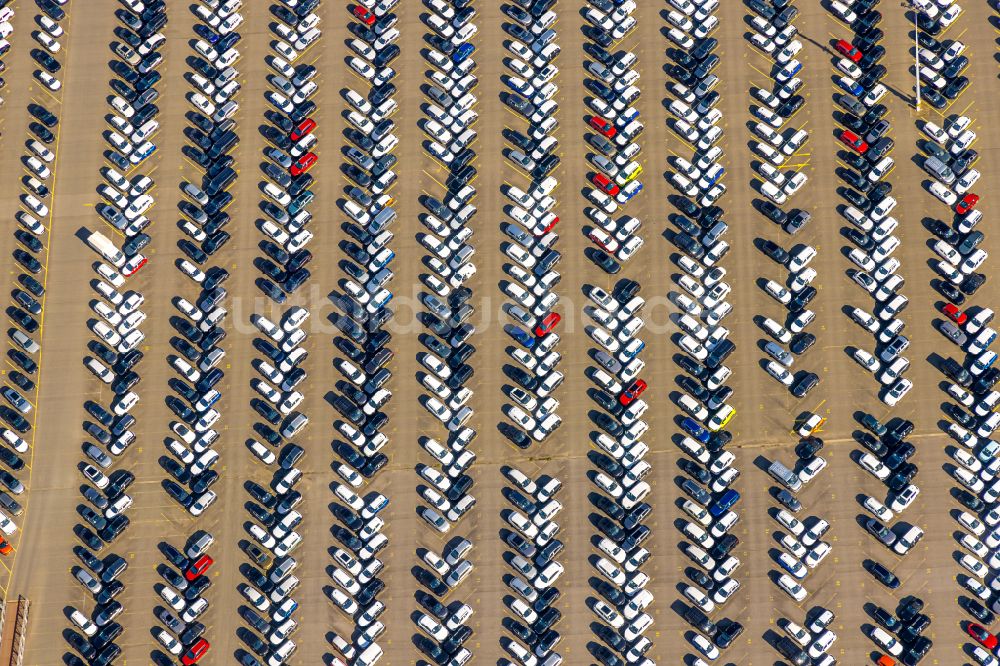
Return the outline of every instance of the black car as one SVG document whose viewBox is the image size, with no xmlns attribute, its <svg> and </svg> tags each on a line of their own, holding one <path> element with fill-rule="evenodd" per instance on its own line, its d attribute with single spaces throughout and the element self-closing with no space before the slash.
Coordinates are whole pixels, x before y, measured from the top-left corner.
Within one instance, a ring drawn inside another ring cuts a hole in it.
<svg viewBox="0 0 1000 666">
<path fill-rule="evenodd" d="M 966 277 L 959 286 L 961 292 L 967 295 L 973 295 L 986 282 L 987 278 L 986 273 L 975 273 Z"/>
<path fill-rule="evenodd" d="M 985 625 L 988 626 L 994 623 L 996 619 L 995 615 L 975 599 L 970 598 L 965 601 L 965 608 L 967 612 Z M 927 617 L 924 615 L 918 615 L 914 620 L 921 617 Z"/>
<path fill-rule="evenodd" d="M 29 53 L 31 57 L 50 73 L 54 74 L 61 70 L 61 64 L 49 54 L 41 49 L 31 49 Z"/>
<path fill-rule="evenodd" d="M 703 588 L 704 590 L 709 591 L 713 590 L 716 586 L 716 582 L 703 571 L 692 567 L 686 567 L 685 573 L 691 581 Z"/>
<path fill-rule="evenodd" d="M 30 114 L 39 120 L 48 128 L 55 127 L 59 122 L 57 117 L 52 113 L 39 104 L 32 103 L 28 105 L 28 110 Z"/>
<path fill-rule="evenodd" d="M 734 620 L 725 619 L 719 623 L 719 629 L 714 640 L 716 645 L 720 648 L 725 649 L 731 646 L 735 640 L 743 633 L 744 627 L 741 623 Z"/>
<path fill-rule="evenodd" d="M 621 269 L 621 264 L 605 252 L 594 248 L 589 247 L 584 250 L 585 256 L 606 273 L 611 274 L 617 274 Z"/>
<path fill-rule="evenodd" d="M 980 154 L 975 150 L 970 148 L 963 151 L 958 155 L 952 158 L 950 165 L 954 172 L 961 177 L 978 159 Z"/>
<path fill-rule="evenodd" d="M 677 463 L 678 467 L 683 471 L 689 475 L 695 480 L 703 484 L 709 484 L 712 479 L 712 475 L 704 468 L 688 458 L 680 458 Z"/>
<path fill-rule="evenodd" d="M 942 280 L 932 280 L 932 286 L 947 299 L 956 305 L 962 305 L 966 299 L 965 295 L 957 288 L 949 282 Z"/>
<path fill-rule="evenodd" d="M 185 645 L 189 645 L 202 636 L 206 630 L 206 626 L 199 622 L 191 622 L 183 632 L 178 635 L 179 640 Z"/>
<path fill-rule="evenodd" d="M 385 587 L 385 582 L 378 578 L 375 578 L 363 585 L 355 596 L 355 600 L 359 605 L 364 606 L 368 605 Z M 434 581 L 417 578 L 421 583 L 425 585 L 434 593 L 440 595 L 446 593 L 448 589 L 441 580 L 426 570 L 420 569 L 420 572 L 428 574 Z"/>
<path fill-rule="evenodd" d="M 25 353 L 15 349 L 10 349 L 7 353 L 8 358 L 26 373 L 34 375 L 37 370 L 37 364 Z"/>
<path fill-rule="evenodd" d="M 909 643 L 915 641 L 930 625 L 932 621 L 929 616 L 922 614 L 918 614 L 907 622 L 904 628 L 900 630 L 897 634 L 904 643 Z"/>
<path fill-rule="evenodd" d="M 795 397 L 801 398 L 806 396 L 811 390 L 817 386 L 820 380 L 816 373 L 808 372 L 797 379 L 792 385 L 790 391 Z"/>
<path fill-rule="evenodd" d="M 775 109 L 775 113 L 784 118 L 789 118 L 803 106 L 805 102 L 803 95 L 794 95 L 783 102 Z"/>
<path fill-rule="evenodd" d="M 955 488 L 953 491 L 954 498 L 964 506 L 974 512 L 981 512 L 987 507 L 986 503 L 977 496 L 964 489 Z"/>
<path fill-rule="evenodd" d="M 760 242 L 760 249 L 769 257 L 776 262 L 783 264 L 788 261 L 789 255 L 787 251 L 776 243 L 769 240 L 765 239 Z"/>
<path fill-rule="evenodd" d="M 802 439 L 796 447 L 795 452 L 798 458 L 802 460 L 808 460 L 814 457 L 824 446 L 824 441 L 818 437 L 811 436 Z"/>
<path fill-rule="evenodd" d="M 912 463 L 906 463 L 899 467 L 887 480 L 886 483 L 892 491 L 899 492 L 909 484 L 918 472 L 918 467 Z"/>
<path fill-rule="evenodd" d="M 872 617 L 876 622 L 890 631 L 894 632 L 902 626 L 900 622 L 891 612 L 879 606 L 875 606 L 871 613 Z"/>
<path fill-rule="evenodd" d="M 709 551 L 709 556 L 719 561 L 725 558 L 740 542 L 736 536 L 731 534 L 724 534 Z"/>
<path fill-rule="evenodd" d="M 802 506 L 800 502 L 792 493 L 785 489 L 781 489 L 777 493 L 775 497 L 783 506 L 796 513 L 801 510 Z"/>
<path fill-rule="evenodd" d="M 942 109 L 947 105 L 948 100 L 934 88 L 929 85 L 921 85 L 921 97 L 936 109 Z"/>
<path fill-rule="evenodd" d="M 772 202 L 762 200 L 758 202 L 758 208 L 762 214 L 772 221 L 782 226 L 787 221 L 788 215 L 780 208 Z"/>
</svg>

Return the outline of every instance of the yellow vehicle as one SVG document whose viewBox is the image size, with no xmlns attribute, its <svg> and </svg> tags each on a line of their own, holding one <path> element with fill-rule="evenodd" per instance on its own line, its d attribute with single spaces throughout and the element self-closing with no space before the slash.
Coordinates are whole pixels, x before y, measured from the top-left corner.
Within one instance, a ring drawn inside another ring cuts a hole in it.
<svg viewBox="0 0 1000 666">
<path fill-rule="evenodd" d="M 724 405 L 711 416 L 707 424 L 707 429 L 712 432 L 717 432 L 725 428 L 736 414 L 736 409 L 729 405 Z"/>
<path fill-rule="evenodd" d="M 619 186 L 623 186 L 639 177 L 643 172 L 643 168 L 637 161 L 633 161 L 622 168 L 616 178 Z"/>
</svg>

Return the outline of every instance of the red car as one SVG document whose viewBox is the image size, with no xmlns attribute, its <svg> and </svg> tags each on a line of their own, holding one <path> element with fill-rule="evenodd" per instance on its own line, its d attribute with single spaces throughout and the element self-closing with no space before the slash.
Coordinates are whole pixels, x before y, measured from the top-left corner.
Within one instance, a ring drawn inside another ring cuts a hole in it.
<svg viewBox="0 0 1000 666">
<path fill-rule="evenodd" d="M 864 154 L 868 149 L 868 144 L 856 134 L 849 130 L 844 130 L 839 134 L 839 139 L 846 145 L 858 154 Z"/>
<path fill-rule="evenodd" d="M 552 216 L 547 222 L 545 226 L 540 228 L 536 226 L 533 232 L 536 236 L 542 236 L 551 231 L 556 225 L 559 221 L 560 218 L 557 216 Z"/>
<path fill-rule="evenodd" d="M 835 43 L 835 49 L 841 54 L 850 60 L 855 63 L 859 62 L 863 55 L 855 46 L 845 40 L 841 39 Z"/>
<path fill-rule="evenodd" d="M 544 337 L 552 331 L 561 320 L 561 316 L 557 313 L 548 313 L 535 328 L 534 332 L 537 337 Z"/>
<path fill-rule="evenodd" d="M 297 141 L 309 134 L 317 127 L 317 123 L 311 118 L 306 118 L 297 125 L 292 131 L 289 138 L 293 141 Z"/>
<path fill-rule="evenodd" d="M 203 638 L 200 638 L 182 655 L 181 662 L 184 666 L 191 666 L 197 663 L 208 651 L 210 647 L 210 643 Z"/>
<path fill-rule="evenodd" d="M 973 623 L 969 623 L 966 627 L 966 632 L 984 647 L 990 650 L 995 650 L 1000 642 L 995 635 L 988 631 L 980 625 Z"/>
<path fill-rule="evenodd" d="M 290 169 L 291 176 L 297 176 L 306 173 L 318 161 L 318 157 L 314 153 L 309 152 L 297 159 Z"/>
<path fill-rule="evenodd" d="M 591 127 L 607 138 L 612 138 L 617 134 L 617 130 L 610 121 L 598 116 L 591 116 L 589 123 Z"/>
<path fill-rule="evenodd" d="M 189 581 L 193 581 L 207 571 L 214 562 L 213 558 L 207 555 L 202 555 L 189 566 L 185 573 L 185 578 Z"/>
<path fill-rule="evenodd" d="M 366 8 L 360 5 L 354 5 L 352 12 L 355 18 L 356 18 L 366 26 L 370 26 L 374 24 L 376 20 L 376 15 Z"/>
<path fill-rule="evenodd" d="M 961 215 L 973 210 L 978 203 L 980 199 L 979 195 L 971 193 L 964 196 L 958 203 L 955 209 L 956 213 Z"/>
<path fill-rule="evenodd" d="M 942 312 L 951 320 L 960 326 L 966 322 L 968 318 L 967 314 L 960 310 L 956 305 L 949 303 L 942 308 Z"/>
<path fill-rule="evenodd" d="M 603 173 L 595 173 L 591 178 L 594 185 L 602 191 L 609 195 L 614 196 L 618 194 L 620 190 L 618 186 L 613 182 Z"/>
<path fill-rule="evenodd" d="M 625 389 L 619 397 L 619 401 L 623 406 L 627 406 L 635 400 L 645 391 L 648 386 L 644 380 L 640 379 L 636 379 Z"/>
<path fill-rule="evenodd" d="M 122 275 L 128 277 L 133 275 L 136 273 L 148 263 L 148 258 L 141 254 L 134 256 L 127 260 L 121 271 Z"/>
</svg>

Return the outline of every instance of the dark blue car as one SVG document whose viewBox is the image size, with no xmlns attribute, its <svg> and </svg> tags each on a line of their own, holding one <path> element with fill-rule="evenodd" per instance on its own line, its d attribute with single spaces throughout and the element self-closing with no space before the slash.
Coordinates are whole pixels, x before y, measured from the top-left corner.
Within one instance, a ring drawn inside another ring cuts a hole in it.
<svg viewBox="0 0 1000 666">
<path fill-rule="evenodd" d="M 723 493 L 721 497 L 709 506 L 709 512 L 713 517 L 717 518 L 721 516 L 738 502 L 741 497 L 738 491 L 732 489 L 728 489 Z"/>
<path fill-rule="evenodd" d="M 527 349 L 531 349 L 535 344 L 535 338 L 530 333 L 519 327 L 507 323 L 504 328 L 507 333 Z"/>
<path fill-rule="evenodd" d="M 457 65 L 463 62 L 473 54 L 475 50 L 475 46 L 467 42 L 460 45 L 451 56 L 453 63 Z"/>
<path fill-rule="evenodd" d="M 681 422 L 680 427 L 698 441 L 704 444 L 708 443 L 710 437 L 709 432 L 693 419 L 689 417 L 685 417 Z"/>
</svg>

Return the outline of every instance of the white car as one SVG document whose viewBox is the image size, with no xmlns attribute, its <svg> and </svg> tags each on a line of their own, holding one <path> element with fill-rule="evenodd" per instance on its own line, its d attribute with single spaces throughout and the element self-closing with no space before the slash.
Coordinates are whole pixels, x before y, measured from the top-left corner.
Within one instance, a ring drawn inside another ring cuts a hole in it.
<svg viewBox="0 0 1000 666">
<path fill-rule="evenodd" d="M 982 536 L 985 531 L 985 527 L 981 521 L 976 517 L 965 511 L 964 511 L 956 517 L 959 523 L 978 537 Z"/>
<path fill-rule="evenodd" d="M 883 402 L 890 406 L 894 406 L 912 389 L 913 383 L 908 379 L 903 378 L 899 380 L 889 388 L 883 397 Z"/>
<path fill-rule="evenodd" d="M 950 206 L 954 205 L 957 200 L 957 196 L 954 192 L 944 185 L 937 181 L 930 183 L 929 192 L 946 205 Z"/>
<path fill-rule="evenodd" d="M 799 584 L 790 576 L 786 574 L 782 574 L 778 580 L 778 586 L 796 602 L 801 602 L 807 597 L 808 593 L 806 589 Z"/>
</svg>

